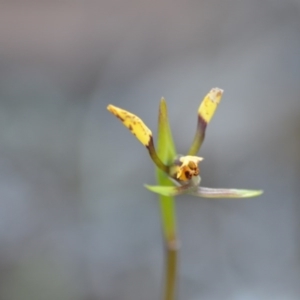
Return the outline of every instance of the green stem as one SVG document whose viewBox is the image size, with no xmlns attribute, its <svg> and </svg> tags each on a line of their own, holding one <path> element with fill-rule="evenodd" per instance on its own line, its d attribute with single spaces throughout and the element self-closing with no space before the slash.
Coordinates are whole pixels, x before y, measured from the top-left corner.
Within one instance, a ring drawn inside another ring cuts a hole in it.
<svg viewBox="0 0 300 300">
<path fill-rule="evenodd" d="M 176 229 L 176 224 L 175 205 L 173 197 L 165 196 L 160 195 L 160 207 L 162 223 L 162 226 L 165 244 L 165 273 L 163 299 L 166 300 L 174 300 L 176 293 L 177 269 L 178 243 Z M 170 185 L 172 184 L 165 174 L 161 170 L 157 169 L 157 178 L 158 184 L 163 185 Z"/>
<path fill-rule="evenodd" d="M 166 247 L 166 267 L 165 282 L 165 286 L 163 299 L 166 300 L 174 300 L 176 296 L 176 292 L 177 270 L 177 253 L 178 255 L 177 247 L 173 248 L 169 248 L 168 244 Z"/>
</svg>

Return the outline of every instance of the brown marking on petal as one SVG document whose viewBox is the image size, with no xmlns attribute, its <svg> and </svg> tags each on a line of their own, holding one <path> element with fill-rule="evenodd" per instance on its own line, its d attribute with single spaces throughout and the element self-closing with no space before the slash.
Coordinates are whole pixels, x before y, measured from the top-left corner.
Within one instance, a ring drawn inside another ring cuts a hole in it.
<svg viewBox="0 0 300 300">
<path fill-rule="evenodd" d="M 201 116 L 203 115 L 198 114 L 197 122 L 197 126 L 195 135 L 191 146 L 188 152 L 189 155 L 195 155 L 199 150 L 202 144 L 205 137 L 205 133 L 207 125 L 207 123 L 203 117 Z"/>
<path fill-rule="evenodd" d="M 205 132 L 206 126 L 207 128 L 207 123 L 201 115 L 198 115 L 198 122 L 197 126 L 199 131 L 199 129 Z"/>
<path fill-rule="evenodd" d="M 123 122 L 126 120 L 123 118 L 119 115 L 115 113 L 113 114 L 122 122 Z"/>
<path fill-rule="evenodd" d="M 184 171 L 186 172 L 184 173 L 186 178 L 189 179 L 192 177 L 191 173 L 187 170 L 188 171 Z"/>
<path fill-rule="evenodd" d="M 133 114 L 121 108 L 119 108 L 110 104 L 106 108 L 121 121 L 125 127 L 127 127 L 137 138 L 144 146 L 148 144 L 150 136 L 152 136 L 152 132 L 151 131 L 144 123 L 140 118 Z"/>
<path fill-rule="evenodd" d="M 209 98 L 210 98 L 212 102 L 219 104 L 223 93 L 225 91 L 219 88 L 212 88 L 209 94 Z"/>
<path fill-rule="evenodd" d="M 120 116 L 114 106 L 110 105 L 108 105 L 107 109 L 113 114 L 120 120 L 122 121 L 120 122 L 124 122 L 125 119 Z"/>
</svg>

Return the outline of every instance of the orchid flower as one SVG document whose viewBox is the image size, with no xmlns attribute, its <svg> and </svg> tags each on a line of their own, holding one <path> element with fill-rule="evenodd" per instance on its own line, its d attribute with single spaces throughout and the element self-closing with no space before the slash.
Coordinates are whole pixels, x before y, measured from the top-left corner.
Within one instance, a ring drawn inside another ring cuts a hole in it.
<svg viewBox="0 0 300 300">
<path fill-rule="evenodd" d="M 203 187 L 200 185 L 201 181 L 199 164 L 204 158 L 196 156 L 204 140 L 206 128 L 222 98 L 223 90 L 214 87 L 204 98 L 198 109 L 198 119 L 196 132 L 191 146 L 186 156 L 176 154 L 176 150 L 174 144 L 169 124 L 166 102 L 164 98 L 161 99 L 159 108 L 158 127 L 157 147 L 155 148 L 152 132 L 139 117 L 125 110 L 112 105 L 108 105 L 107 109 L 118 118 L 147 149 L 151 158 L 156 166 L 156 177 L 159 185 L 153 186 L 145 185 L 146 188 L 155 193 L 159 194 L 162 225 L 164 236 L 166 254 L 165 259 L 165 280 L 163 296 L 163 300 L 175 300 L 176 296 L 177 276 L 177 256 L 179 244 L 177 236 L 175 207 L 174 196 L 185 194 L 206 198 L 244 198 L 258 196 L 264 192 L 259 190 L 224 189 Z"/>
<path fill-rule="evenodd" d="M 222 98 L 223 90 L 218 88 L 213 88 L 204 98 L 198 109 L 198 119 L 196 132 L 191 146 L 186 156 L 176 154 L 169 125 L 165 98 L 161 98 L 159 114 L 159 131 L 158 133 L 160 142 L 158 152 L 155 148 L 152 132 L 139 117 L 123 109 L 112 105 L 108 105 L 107 109 L 118 118 L 147 149 L 151 158 L 159 170 L 175 184 L 171 185 L 156 185 L 158 186 L 144 185 L 149 190 L 163 196 L 176 196 L 184 194 L 188 194 L 199 197 L 208 198 L 245 198 L 258 196 L 262 194 L 263 190 L 253 190 L 217 188 L 213 188 L 203 187 L 200 185 L 201 181 L 199 164 L 204 158 L 195 156 L 199 150 L 205 137 L 206 128 Z M 169 159 L 160 158 L 159 154 Z"/>
</svg>

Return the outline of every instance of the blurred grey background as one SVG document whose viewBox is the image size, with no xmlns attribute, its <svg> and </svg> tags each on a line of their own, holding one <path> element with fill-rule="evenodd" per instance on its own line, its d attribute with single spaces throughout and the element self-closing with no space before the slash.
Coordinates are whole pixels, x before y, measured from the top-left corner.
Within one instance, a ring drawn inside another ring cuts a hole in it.
<svg viewBox="0 0 300 300">
<path fill-rule="evenodd" d="M 161 231 L 157 197 L 143 188 L 143 183 L 154 184 L 153 166 L 146 150 L 105 108 L 110 103 L 122 107 L 139 115 L 156 135 L 157 110 L 160 97 L 165 96 L 169 106 L 170 120 L 178 152 L 183 154 L 188 149 L 195 130 L 197 109 L 204 95 L 214 86 L 225 89 L 222 101 L 208 129 L 206 139 L 200 153 L 205 159 L 201 165 L 203 186 L 265 189 L 263 197 L 245 200 L 208 200 L 186 196 L 177 198 L 178 227 L 181 243 L 179 285 L 179 299 L 189 300 L 204 299 L 257 300 L 300 299 L 300 0 L 239 1 L 235 0 L 167 1 L 108 0 L 104 1 L 20 1 L 0 2 L 0 298 L 7 300 L 74 300 L 146 300 L 161 299 L 163 256 Z"/>
</svg>

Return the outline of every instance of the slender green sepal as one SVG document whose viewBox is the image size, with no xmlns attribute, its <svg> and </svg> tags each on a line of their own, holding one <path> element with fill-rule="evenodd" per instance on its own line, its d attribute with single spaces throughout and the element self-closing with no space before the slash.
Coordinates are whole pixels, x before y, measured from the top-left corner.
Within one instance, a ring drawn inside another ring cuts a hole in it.
<svg viewBox="0 0 300 300">
<path fill-rule="evenodd" d="M 260 196 L 263 192 L 262 190 L 252 190 L 232 189 L 211 188 L 203 187 L 198 187 L 197 191 L 189 191 L 189 195 L 190 194 L 194 196 L 205 198 L 247 198 Z"/>
<path fill-rule="evenodd" d="M 157 150 L 158 155 L 162 159 L 164 163 L 168 164 L 172 163 L 177 154 L 175 146 L 173 140 L 172 134 L 169 123 L 168 116 L 167 106 L 166 102 L 164 98 L 161 98 L 160 103 L 159 110 L 158 127 Z"/>
</svg>

